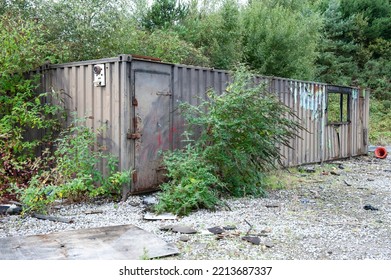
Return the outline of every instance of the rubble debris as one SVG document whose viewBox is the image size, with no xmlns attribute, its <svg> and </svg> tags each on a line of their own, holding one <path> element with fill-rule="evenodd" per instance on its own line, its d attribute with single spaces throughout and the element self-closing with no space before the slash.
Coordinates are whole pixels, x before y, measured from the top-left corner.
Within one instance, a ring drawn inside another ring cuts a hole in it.
<svg viewBox="0 0 391 280">
<path fill-rule="evenodd" d="M 300 168 L 300 171 L 308 173 L 315 173 L 316 171 L 315 167 L 313 166 L 306 166 L 308 167 L 304 167 Z"/>
<path fill-rule="evenodd" d="M 216 226 L 216 227 L 208 228 L 206 229 L 214 234 L 220 234 L 224 232 L 224 228 L 223 230 L 221 227 Z"/>
<path fill-rule="evenodd" d="M 161 231 L 171 231 L 173 227 L 173 225 L 165 225 L 159 228 Z"/>
<path fill-rule="evenodd" d="M 60 217 L 46 215 L 36 214 L 31 215 L 35 218 L 39 219 L 52 221 L 55 222 L 69 223 L 73 223 L 74 221 L 71 219 L 64 218 Z"/>
<path fill-rule="evenodd" d="M 186 242 L 190 240 L 190 237 L 187 235 L 181 235 L 179 240 L 183 242 Z"/>
<path fill-rule="evenodd" d="M 348 186 L 352 186 L 352 185 L 349 181 L 345 180 L 344 179 L 344 183 Z"/>
<path fill-rule="evenodd" d="M 242 240 L 248 241 L 249 242 L 255 245 L 260 245 L 260 238 L 255 236 L 245 236 L 241 238 L 243 239 Z"/>
<path fill-rule="evenodd" d="M 237 228 L 237 227 L 233 225 L 228 225 L 230 226 L 224 226 L 223 229 L 228 231 L 232 230 L 236 230 Z"/>
<path fill-rule="evenodd" d="M 271 241 L 265 241 L 264 244 L 267 248 L 271 248 L 274 247 L 274 243 Z"/>
<path fill-rule="evenodd" d="M 101 210 L 88 210 L 83 213 L 87 215 L 97 214 L 101 214 L 104 212 Z"/>
<path fill-rule="evenodd" d="M 246 236 L 249 235 L 249 234 L 253 228 L 253 225 L 249 223 L 245 218 L 244 220 L 250 227 L 246 234 Z"/>
<path fill-rule="evenodd" d="M 144 220 L 176 220 L 179 218 L 175 215 L 170 213 L 165 213 L 159 214 L 157 215 L 149 212 L 144 215 Z"/>
<path fill-rule="evenodd" d="M 22 211 L 22 207 L 15 204 L 1 204 L 0 207 L 0 214 L 17 215 L 19 215 Z"/>
<path fill-rule="evenodd" d="M 151 195 L 152 196 L 147 196 L 143 197 L 142 202 L 144 204 L 148 206 L 156 205 L 158 203 L 158 199 L 155 196 Z"/>
<path fill-rule="evenodd" d="M 363 207 L 365 210 L 378 211 L 379 209 L 378 208 L 371 206 L 373 205 L 368 204 Z"/>
<path fill-rule="evenodd" d="M 176 232 L 186 234 L 194 234 L 198 232 L 194 229 L 188 226 L 182 225 L 174 225 L 171 230 L 174 232 Z"/>
<path fill-rule="evenodd" d="M 268 208 L 276 208 L 280 207 L 280 205 L 276 203 L 269 203 L 271 204 L 266 204 L 265 207 Z"/>
</svg>

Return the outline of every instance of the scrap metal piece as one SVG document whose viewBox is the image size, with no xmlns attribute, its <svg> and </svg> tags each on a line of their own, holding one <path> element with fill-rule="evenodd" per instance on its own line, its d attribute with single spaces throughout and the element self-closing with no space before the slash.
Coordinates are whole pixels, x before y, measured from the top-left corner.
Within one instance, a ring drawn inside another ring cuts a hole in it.
<svg viewBox="0 0 391 280">
<path fill-rule="evenodd" d="M 255 245 L 260 245 L 260 239 L 259 237 L 251 236 L 246 236 L 242 237 L 242 241 L 243 240 L 247 241 Z"/>
</svg>

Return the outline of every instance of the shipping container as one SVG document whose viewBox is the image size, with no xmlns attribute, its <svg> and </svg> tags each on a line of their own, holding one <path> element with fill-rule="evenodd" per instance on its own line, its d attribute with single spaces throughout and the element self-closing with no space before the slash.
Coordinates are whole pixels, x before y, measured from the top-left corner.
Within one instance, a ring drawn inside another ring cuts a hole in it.
<svg viewBox="0 0 391 280">
<path fill-rule="evenodd" d="M 86 118 L 85 124 L 95 130 L 100 130 L 99 144 L 119 159 L 119 170 L 133 170 L 131 187 L 124 189 L 124 193 L 141 193 L 156 190 L 164 177 L 164 169 L 161 164 L 161 151 L 183 148 L 183 133 L 185 129 L 185 122 L 177 106 L 184 101 L 197 106 L 205 98 L 208 90 L 212 89 L 218 93 L 223 93 L 231 79 L 228 71 L 192 66 L 160 62 L 155 59 L 121 54 L 119 57 L 46 66 L 42 68 L 41 91 L 54 91 L 63 97 L 63 104 L 70 117 L 73 113 L 80 118 Z M 301 124 L 304 128 L 290 143 L 292 148 L 280 147 L 283 157 L 283 164 L 287 167 L 316 163 L 366 154 L 368 139 L 369 91 L 361 88 L 336 86 L 320 83 L 273 77 L 258 76 L 256 80 L 266 84 L 269 90 L 275 93 L 283 103 L 290 107 L 299 118 Z"/>
</svg>

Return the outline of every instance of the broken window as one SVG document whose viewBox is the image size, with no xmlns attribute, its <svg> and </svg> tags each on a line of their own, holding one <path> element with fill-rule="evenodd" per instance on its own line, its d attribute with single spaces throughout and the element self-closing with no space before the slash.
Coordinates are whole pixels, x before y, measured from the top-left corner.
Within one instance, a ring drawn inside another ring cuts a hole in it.
<svg viewBox="0 0 391 280">
<path fill-rule="evenodd" d="M 344 88 L 336 87 L 330 87 L 328 90 L 328 99 L 327 103 L 328 123 L 331 124 L 338 124 L 345 123 L 350 121 L 350 90 Z"/>
</svg>

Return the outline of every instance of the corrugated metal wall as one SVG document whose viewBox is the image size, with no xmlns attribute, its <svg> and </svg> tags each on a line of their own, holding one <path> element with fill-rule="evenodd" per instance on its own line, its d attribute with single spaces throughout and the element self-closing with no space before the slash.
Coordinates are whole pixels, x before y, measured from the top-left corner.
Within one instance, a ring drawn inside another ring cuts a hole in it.
<svg viewBox="0 0 391 280">
<path fill-rule="evenodd" d="M 86 125 L 96 130 L 105 127 L 99 139 L 100 144 L 106 147 L 108 151 L 119 157 L 121 170 L 134 170 L 132 192 L 143 192 L 156 189 L 161 181 L 163 168 L 160 166 L 161 150 L 175 149 L 183 147 L 183 133 L 186 125 L 177 106 L 184 101 L 197 106 L 206 97 L 206 93 L 210 88 L 219 93 L 223 92 L 231 80 L 228 72 L 199 67 L 156 62 L 133 58 L 127 55 L 122 55 L 117 58 L 106 59 L 51 66 L 43 71 L 42 88 L 47 91 L 52 89 L 61 93 L 65 101 L 65 106 L 69 112 L 77 112 L 77 117 L 87 117 Z M 284 156 L 283 162 L 285 166 L 294 166 L 359 155 L 367 153 L 369 98 L 369 93 L 364 90 L 348 88 L 349 94 L 350 122 L 338 124 L 330 124 L 327 120 L 327 96 L 329 86 L 325 84 L 272 77 L 258 77 L 256 80 L 267 84 L 270 91 L 275 92 L 283 103 L 290 107 L 299 119 L 304 129 L 290 143 L 293 149 L 281 146 L 281 151 Z M 93 68 L 94 64 L 104 64 L 106 72 L 106 85 L 95 87 L 93 83 Z"/>
<path fill-rule="evenodd" d="M 200 68 L 182 65 L 173 65 L 173 89 L 172 133 L 173 137 L 172 146 L 173 149 L 181 148 L 186 144 L 181 140 L 185 140 L 183 136 L 185 129 L 185 123 L 180 110 L 178 107 L 181 103 L 188 103 L 192 105 L 199 105 L 206 97 L 208 91 L 213 90 L 220 94 L 225 90 L 228 84 L 229 80 L 228 72 L 224 71 L 214 70 L 204 68 Z"/>
<path fill-rule="evenodd" d="M 61 103 L 67 111 L 70 117 L 75 117 L 86 120 L 84 124 L 89 127 L 99 132 L 98 141 L 102 148 L 110 152 L 119 158 L 119 169 L 126 170 L 131 168 L 129 160 L 133 155 L 129 141 L 125 138 L 130 125 L 129 86 L 129 80 L 123 78 L 129 76 L 129 64 L 126 57 L 122 56 L 117 58 L 53 65 L 48 68 L 43 70 L 42 81 L 42 87 L 47 91 L 55 91 L 62 101 Z M 93 66 L 99 63 L 104 63 L 106 76 L 106 86 L 102 87 L 95 87 L 93 83 Z M 104 172 L 108 172 L 102 168 L 103 161 L 99 167 Z M 71 118 L 69 118 L 66 125 L 69 125 Z M 60 104 L 58 100 L 56 102 Z"/>
<path fill-rule="evenodd" d="M 273 83 L 272 91 L 278 94 L 280 99 L 286 106 L 290 107 L 299 120 L 304 129 L 300 131 L 298 136 L 291 140 L 290 144 L 293 149 L 286 147 L 282 147 L 282 153 L 285 157 L 283 162 L 285 166 L 294 166 L 307 163 L 320 162 L 324 159 L 322 152 L 324 145 L 323 141 L 324 114 L 326 95 L 326 85 L 318 83 L 306 82 L 277 78 L 273 78 Z"/>
</svg>

